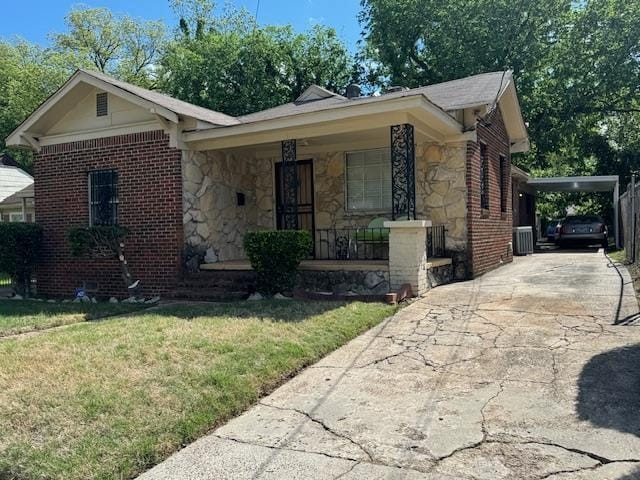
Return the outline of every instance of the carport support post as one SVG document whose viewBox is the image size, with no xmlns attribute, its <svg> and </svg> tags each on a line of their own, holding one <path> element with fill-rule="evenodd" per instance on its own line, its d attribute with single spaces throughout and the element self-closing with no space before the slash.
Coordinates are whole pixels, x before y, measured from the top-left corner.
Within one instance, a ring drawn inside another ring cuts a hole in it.
<svg viewBox="0 0 640 480">
<path fill-rule="evenodd" d="M 619 194 L 619 183 L 617 180 L 613 191 L 614 221 L 614 228 L 615 242 L 616 248 L 621 248 L 620 236 L 619 227 L 619 201 L 620 203 Z M 635 238 L 631 241 L 635 244 Z M 635 247 L 633 254 L 635 257 Z"/>
<path fill-rule="evenodd" d="M 384 227 L 389 229 L 389 270 L 391 290 L 398 291 L 405 284 L 410 284 L 414 295 L 421 296 L 428 290 L 427 271 L 427 228 L 432 225 L 432 221 L 420 220 L 404 220 L 400 221 L 384 221 Z"/>
</svg>

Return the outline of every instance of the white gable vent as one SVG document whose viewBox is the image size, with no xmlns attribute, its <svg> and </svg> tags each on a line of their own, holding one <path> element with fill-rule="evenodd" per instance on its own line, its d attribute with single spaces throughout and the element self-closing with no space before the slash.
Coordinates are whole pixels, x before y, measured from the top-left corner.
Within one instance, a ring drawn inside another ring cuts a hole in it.
<svg viewBox="0 0 640 480">
<path fill-rule="evenodd" d="M 108 97 L 106 92 L 96 94 L 96 116 L 104 116 L 108 115 Z"/>
</svg>

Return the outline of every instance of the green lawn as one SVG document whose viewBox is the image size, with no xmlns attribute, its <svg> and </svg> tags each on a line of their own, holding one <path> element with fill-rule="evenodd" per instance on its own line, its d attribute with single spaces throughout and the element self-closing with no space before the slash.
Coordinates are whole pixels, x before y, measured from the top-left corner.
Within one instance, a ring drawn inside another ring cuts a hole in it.
<svg viewBox="0 0 640 480">
<path fill-rule="evenodd" d="M 379 304 L 282 301 L 268 301 L 186 307 L 166 307 L 162 310 L 72 325 L 63 330 L 53 330 L 37 336 L 6 339 L 0 343 L 0 478 L 21 479 L 127 479 L 161 461 L 174 451 L 241 412 L 296 372 L 375 325 L 395 311 L 395 307 Z"/>
<path fill-rule="evenodd" d="M 0 300 L 0 337 L 20 333 L 101 318 L 107 316 L 134 311 L 142 309 L 140 305 L 112 304 L 105 303 L 95 304 L 52 303 L 22 300 Z"/>
<path fill-rule="evenodd" d="M 606 254 L 614 261 L 617 262 L 622 263 L 626 262 L 625 251 L 622 249 L 619 250 L 611 251 Z"/>
</svg>

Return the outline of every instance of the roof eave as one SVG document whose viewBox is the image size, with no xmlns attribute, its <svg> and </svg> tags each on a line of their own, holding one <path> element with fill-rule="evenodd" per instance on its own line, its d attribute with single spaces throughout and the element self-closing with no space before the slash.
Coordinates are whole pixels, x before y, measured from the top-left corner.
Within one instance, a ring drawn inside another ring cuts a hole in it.
<svg viewBox="0 0 640 480">
<path fill-rule="evenodd" d="M 294 114 L 281 117 L 236 125 L 189 132 L 185 132 L 184 137 L 185 143 L 219 139 L 251 133 L 259 133 L 287 128 L 294 126 L 310 126 L 327 122 L 364 116 L 373 111 L 407 111 L 411 109 L 421 109 L 429 113 L 430 117 L 436 119 L 449 134 L 455 134 L 462 133 L 463 127 L 453 117 L 437 106 L 421 93 L 391 98 L 377 97 L 371 101 L 363 102 L 339 104 L 329 108 L 301 114 Z"/>
</svg>

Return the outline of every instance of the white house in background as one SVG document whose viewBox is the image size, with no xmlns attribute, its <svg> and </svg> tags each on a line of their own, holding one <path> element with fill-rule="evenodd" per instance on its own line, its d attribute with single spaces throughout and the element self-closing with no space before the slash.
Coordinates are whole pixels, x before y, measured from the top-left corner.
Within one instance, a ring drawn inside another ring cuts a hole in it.
<svg viewBox="0 0 640 480">
<path fill-rule="evenodd" d="M 30 222 L 34 222 L 34 181 L 33 177 L 19 167 L 17 163 L 7 154 L 3 154 L 0 158 L 0 221 L 5 222 L 21 222 L 25 221 Z"/>
</svg>

